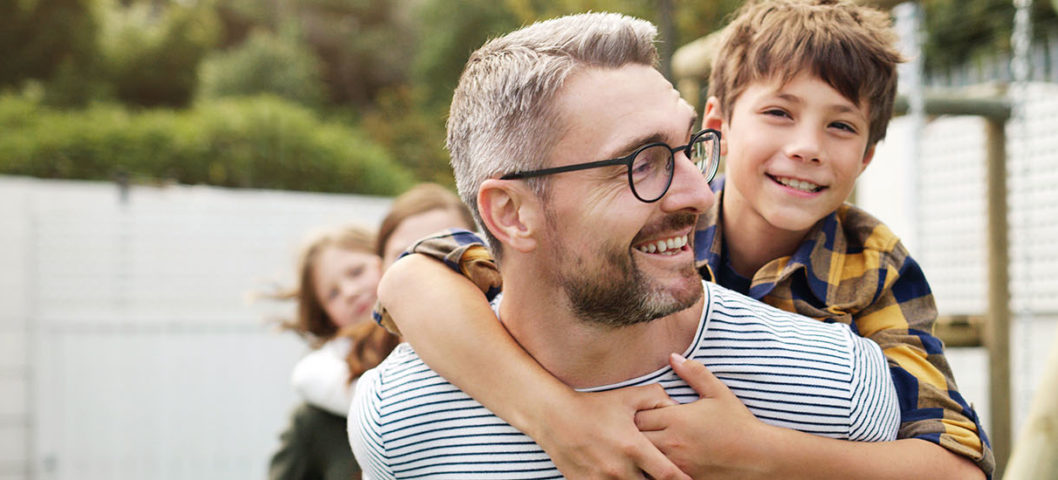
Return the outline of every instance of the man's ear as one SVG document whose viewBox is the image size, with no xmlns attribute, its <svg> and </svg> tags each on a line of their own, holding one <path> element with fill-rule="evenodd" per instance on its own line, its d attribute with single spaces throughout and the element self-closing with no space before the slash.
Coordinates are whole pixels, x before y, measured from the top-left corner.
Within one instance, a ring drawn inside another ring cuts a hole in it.
<svg viewBox="0 0 1058 480">
<path fill-rule="evenodd" d="M 528 252 L 536 247 L 536 232 L 542 225 L 543 217 L 540 203 L 537 197 L 524 182 L 494 179 L 487 179 L 481 185 L 478 192 L 478 206 L 484 226 L 505 246 L 521 252 Z"/>
<path fill-rule="evenodd" d="M 870 163 L 872 162 L 877 144 L 870 147 L 866 152 L 863 158 L 859 173 L 862 174 Z"/>
<path fill-rule="evenodd" d="M 723 113 L 719 101 L 714 95 L 707 100 L 703 115 L 703 129 L 713 129 L 721 132 L 721 155 L 727 155 L 726 141 L 727 131 Z"/>
</svg>

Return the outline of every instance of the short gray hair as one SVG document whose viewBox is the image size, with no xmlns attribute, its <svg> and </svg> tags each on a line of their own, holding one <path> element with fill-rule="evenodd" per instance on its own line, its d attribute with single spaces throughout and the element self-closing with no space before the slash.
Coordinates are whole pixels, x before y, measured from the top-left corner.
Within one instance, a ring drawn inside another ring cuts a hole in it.
<svg viewBox="0 0 1058 480">
<path fill-rule="evenodd" d="M 552 148 L 563 127 L 552 100 L 570 75 L 584 68 L 617 68 L 630 63 L 656 66 L 658 55 L 654 43 L 657 33 L 656 27 L 647 21 L 613 13 L 584 13 L 539 22 L 488 42 L 472 54 L 466 65 L 454 94 L 447 126 L 447 144 L 459 193 L 481 227 L 499 259 L 501 247 L 482 222 L 477 203 L 478 189 L 484 180 L 519 171 L 545 167 Z M 539 178 L 527 180 L 539 196 L 546 196 L 546 182 Z"/>
</svg>

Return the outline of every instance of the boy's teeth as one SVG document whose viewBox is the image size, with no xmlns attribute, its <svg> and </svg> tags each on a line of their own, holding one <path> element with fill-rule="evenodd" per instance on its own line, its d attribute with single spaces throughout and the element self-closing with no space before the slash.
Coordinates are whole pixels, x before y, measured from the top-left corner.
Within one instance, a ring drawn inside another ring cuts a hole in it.
<svg viewBox="0 0 1058 480">
<path fill-rule="evenodd" d="M 660 253 L 665 252 L 668 250 L 678 250 L 688 243 L 687 235 L 683 235 L 681 236 L 673 237 L 650 242 L 636 247 L 635 248 L 645 253 Z"/>
<path fill-rule="evenodd" d="M 812 193 L 818 191 L 821 187 L 818 185 L 805 181 L 783 177 L 776 177 L 776 180 L 780 183 L 786 186 L 799 190 Z"/>
</svg>

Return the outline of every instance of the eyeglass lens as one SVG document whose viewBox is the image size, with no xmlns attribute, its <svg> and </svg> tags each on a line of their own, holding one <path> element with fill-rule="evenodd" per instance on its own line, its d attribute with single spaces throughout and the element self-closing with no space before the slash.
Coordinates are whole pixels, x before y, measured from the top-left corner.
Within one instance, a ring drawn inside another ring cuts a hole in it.
<svg viewBox="0 0 1058 480">
<path fill-rule="evenodd" d="M 635 194 L 643 201 L 654 201 L 664 195 L 671 183 L 674 170 L 674 159 L 672 150 L 664 144 L 656 144 L 644 148 L 634 158 L 629 173 L 632 186 Z M 718 159 L 714 157 L 716 137 L 708 134 L 696 137 L 692 146 L 687 150 L 690 158 L 704 175 L 709 175 Z"/>
</svg>

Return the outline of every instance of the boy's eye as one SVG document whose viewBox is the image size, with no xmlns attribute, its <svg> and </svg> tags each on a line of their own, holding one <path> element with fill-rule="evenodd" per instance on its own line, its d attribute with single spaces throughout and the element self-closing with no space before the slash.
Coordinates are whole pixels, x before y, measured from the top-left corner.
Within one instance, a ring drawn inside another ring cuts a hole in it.
<svg viewBox="0 0 1058 480">
<path fill-rule="evenodd" d="M 365 267 L 362 265 L 351 268 L 347 272 L 347 276 L 350 278 L 355 278 L 360 276 L 364 271 Z"/>
<path fill-rule="evenodd" d="M 790 115 L 785 111 L 781 109 L 775 108 L 771 108 L 773 109 L 768 109 L 763 112 L 765 115 L 781 117 L 789 117 Z"/>
<path fill-rule="evenodd" d="M 833 122 L 830 126 L 852 133 L 857 133 L 857 129 L 849 123 L 843 122 Z"/>
</svg>

